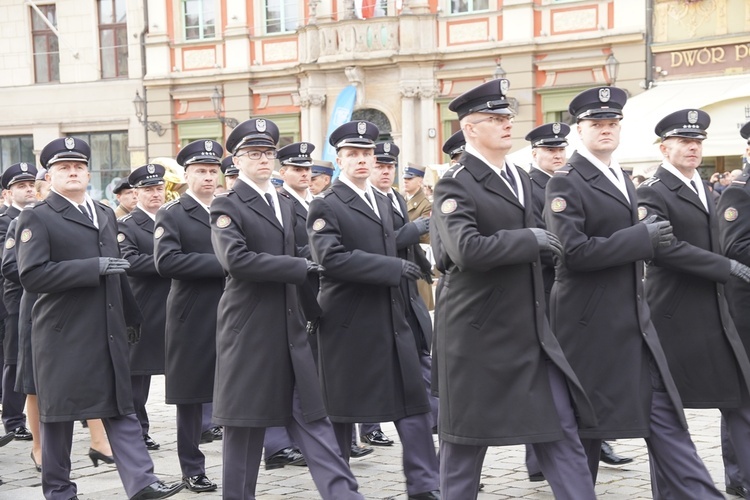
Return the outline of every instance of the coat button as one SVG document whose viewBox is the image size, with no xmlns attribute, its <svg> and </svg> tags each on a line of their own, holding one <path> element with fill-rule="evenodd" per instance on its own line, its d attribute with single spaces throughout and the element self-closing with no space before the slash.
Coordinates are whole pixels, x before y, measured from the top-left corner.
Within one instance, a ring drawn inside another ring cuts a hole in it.
<svg viewBox="0 0 750 500">
<path fill-rule="evenodd" d="M 536 262 L 533 262 L 532 265 L 534 267 L 536 267 Z"/>
<path fill-rule="evenodd" d="M 112 310 L 113 308 L 112 304 L 108 304 L 108 309 Z"/>
<path fill-rule="evenodd" d="M 292 310 L 290 309 L 288 309 L 288 315 L 292 316 L 290 315 L 292 315 Z"/>
<path fill-rule="evenodd" d="M 289 346 L 290 349 L 294 349 L 294 345 L 290 343 Z"/>
<path fill-rule="evenodd" d="M 539 302 L 537 301 L 535 301 L 535 306 L 538 307 L 539 307 Z"/>
<path fill-rule="evenodd" d="M 641 298 L 640 294 L 637 294 L 637 300 L 640 301 L 641 299 Z"/>
<path fill-rule="evenodd" d="M 100 247 L 103 247 L 104 246 L 103 242 L 98 243 L 100 244 Z"/>
<path fill-rule="evenodd" d="M 112 335 L 109 336 L 109 337 L 112 342 L 114 340 L 114 336 Z"/>
</svg>

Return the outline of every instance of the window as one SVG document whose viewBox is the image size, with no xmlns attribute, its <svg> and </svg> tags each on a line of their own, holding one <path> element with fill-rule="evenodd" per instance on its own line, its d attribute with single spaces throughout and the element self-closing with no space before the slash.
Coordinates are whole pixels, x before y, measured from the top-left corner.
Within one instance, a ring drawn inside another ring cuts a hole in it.
<svg viewBox="0 0 750 500">
<path fill-rule="evenodd" d="M 35 74 L 35 79 L 36 83 L 40 83 L 59 82 L 59 54 L 58 37 L 36 10 L 32 9 L 31 16 Z M 56 27 L 56 12 L 55 5 L 40 5 L 38 8 L 50 24 Z"/>
<path fill-rule="evenodd" d="M 130 158 L 128 150 L 128 135 L 126 131 L 121 132 L 97 133 L 77 133 L 71 135 L 87 142 L 91 148 L 91 156 L 89 162 L 89 169 L 91 176 L 89 191 L 90 196 L 94 199 L 102 199 L 106 197 L 106 193 L 112 191 L 105 188 L 122 178 L 128 176 L 130 172 Z M 113 195 L 110 201 L 115 201 Z"/>
<path fill-rule="evenodd" d="M 297 0 L 265 0 L 266 33 L 271 33 L 294 32 L 300 23 L 298 12 L 299 12 Z"/>
<path fill-rule="evenodd" d="M 127 60 L 128 56 L 126 14 L 126 0 L 98 0 L 100 57 L 101 61 L 101 75 L 103 79 L 128 76 Z"/>
<path fill-rule="evenodd" d="M 213 38 L 216 36 L 215 29 L 215 19 L 214 0 L 183 0 L 183 12 L 186 40 L 200 40 Z"/>
<path fill-rule="evenodd" d="M 26 162 L 34 165 L 36 162 L 35 156 L 33 150 L 33 138 L 30 134 L 23 136 L 6 136 L 0 137 L 0 171 L 5 171 L 10 165 L 21 162 Z"/>
<path fill-rule="evenodd" d="M 450 12 L 453 14 L 460 13 L 466 13 L 489 10 L 489 0 L 451 0 L 451 8 Z"/>
</svg>

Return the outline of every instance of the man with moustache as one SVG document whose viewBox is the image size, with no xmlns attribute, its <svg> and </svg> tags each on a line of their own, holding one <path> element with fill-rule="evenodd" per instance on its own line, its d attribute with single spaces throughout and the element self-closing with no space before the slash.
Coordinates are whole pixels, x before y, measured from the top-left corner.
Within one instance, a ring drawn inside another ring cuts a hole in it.
<svg viewBox="0 0 750 500">
<path fill-rule="evenodd" d="M 673 245 L 672 228 L 668 221 L 657 221 L 652 217 L 639 222 L 635 189 L 612 155 L 619 144 L 620 124 L 627 95 L 624 90 L 614 87 L 598 87 L 581 92 L 570 102 L 569 111 L 576 120 L 582 146 L 571 156 L 568 165 L 558 170 L 547 184 L 545 215 L 548 230 L 557 235 L 564 246 L 563 258 L 557 268 L 550 309 L 551 326 L 570 363 L 591 400 L 598 417 L 597 427 L 579 430 L 592 476 L 596 481 L 602 439 L 644 437 L 648 445 L 652 469 L 660 472 L 664 479 L 664 488 L 652 481 L 653 494 L 677 498 L 722 498 L 696 451 L 688 431 L 681 400 L 668 366 L 643 290 L 643 260 L 653 259 L 659 248 Z"/>
<path fill-rule="evenodd" d="M 212 402 L 216 352 L 216 327 L 218 303 L 224 289 L 225 273 L 216 257 L 211 242 L 209 210 L 218 181 L 223 150 L 220 144 L 211 140 L 199 140 L 186 144 L 175 159 L 184 168 L 188 189 L 180 198 L 162 207 L 156 214 L 154 234 L 154 255 L 157 272 L 172 281 L 166 305 L 166 352 L 165 365 L 166 403 L 176 405 L 178 456 L 185 484 L 192 492 L 214 491 L 218 487 L 205 475 L 205 457 L 199 448 L 202 432 L 203 404 Z"/>
<path fill-rule="evenodd" d="M 342 453 L 348 460 L 352 439 L 352 425 L 357 422 L 378 421 L 394 421 L 405 451 L 403 458 L 409 498 L 415 500 L 434 500 L 440 498 L 438 490 L 438 464 L 431 433 L 431 417 L 413 334 L 406 319 L 404 297 L 400 290 L 402 279 L 415 280 L 422 276 L 419 267 L 412 262 L 399 258 L 390 200 L 374 191 L 368 182 L 375 160 L 373 152 L 379 131 L 373 123 L 353 120 L 337 128 L 328 139 L 336 149 L 341 175 L 322 198 L 311 202 L 307 228 L 314 260 L 326 268 L 318 298 L 322 309 L 319 330 L 319 368 L 324 400 Z"/>
<path fill-rule="evenodd" d="M 305 284 L 309 273 L 321 273 L 324 269 L 310 260 L 298 256 L 294 227 L 297 222 L 292 200 L 278 194 L 270 182 L 277 153 L 278 127 L 270 120 L 258 118 L 240 123 L 228 137 L 226 144 L 240 170 L 239 178 L 232 192 L 215 200 L 211 207 L 212 239 L 218 257 L 228 276 L 226 290 L 221 300 L 217 336 L 217 362 L 214 419 L 225 428 L 223 486 L 224 498 L 254 498 L 263 439 L 267 427 L 284 425 L 302 449 L 321 498 L 328 500 L 361 499 L 356 481 L 336 446 L 330 422 L 326 417 L 299 300 L 298 287 Z"/>
<path fill-rule="evenodd" d="M 87 168 L 90 155 L 89 145 L 77 138 L 67 137 L 51 141 L 40 153 L 40 162 L 47 169 L 52 189 L 46 199 L 21 212 L 18 221 L 16 246 L 19 276 L 25 291 L 40 294 L 35 304 L 31 345 L 42 432 L 42 490 L 47 500 L 77 500 L 77 487 L 70 479 L 70 457 L 74 420 L 101 418 L 105 426 L 119 474 L 128 497 L 132 500 L 143 500 L 170 497 L 183 488 L 181 482 L 168 487 L 153 475 L 153 464 L 141 437 L 141 429 L 134 412 L 127 353 L 129 336 L 134 337 L 142 319 L 124 275 L 130 263 L 121 258 L 117 241 L 117 225 L 114 213 L 108 206 L 92 201 L 87 193 L 90 176 Z"/>
<path fill-rule="evenodd" d="M 149 436 L 149 418 L 146 410 L 152 375 L 164 374 L 165 358 L 165 343 L 166 303 L 172 281 L 159 275 L 154 262 L 154 228 L 156 213 L 165 202 L 164 167 L 158 164 L 148 164 L 137 168 L 129 175 L 128 181 L 135 191 L 137 199 L 136 207 L 127 215 L 118 220 L 118 241 L 123 258 L 129 261 L 128 279 L 144 319 L 141 326 L 140 339 L 136 342 L 131 341 L 130 358 L 131 379 L 136 414 L 141 425 L 144 442 L 149 450 L 158 450 L 160 445 Z"/>
</svg>

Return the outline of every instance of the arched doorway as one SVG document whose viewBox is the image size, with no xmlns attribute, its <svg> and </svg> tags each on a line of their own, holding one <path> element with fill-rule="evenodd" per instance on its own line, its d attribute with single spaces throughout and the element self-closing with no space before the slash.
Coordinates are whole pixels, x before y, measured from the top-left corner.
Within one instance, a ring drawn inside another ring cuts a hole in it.
<svg viewBox="0 0 750 500">
<path fill-rule="evenodd" d="M 352 121 L 365 120 L 375 124 L 378 128 L 380 132 L 377 142 L 393 141 L 391 134 L 392 128 L 389 120 L 384 113 L 376 109 L 368 108 L 353 110 L 351 118 Z"/>
</svg>

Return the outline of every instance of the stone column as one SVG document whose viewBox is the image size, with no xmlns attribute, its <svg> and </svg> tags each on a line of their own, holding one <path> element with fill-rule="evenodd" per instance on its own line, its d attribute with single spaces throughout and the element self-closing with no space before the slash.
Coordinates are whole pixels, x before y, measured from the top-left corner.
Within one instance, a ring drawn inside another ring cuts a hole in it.
<svg viewBox="0 0 750 500">
<path fill-rule="evenodd" d="M 309 131 L 308 132 L 308 141 L 316 145 L 316 152 L 312 155 L 317 158 L 322 158 L 323 149 L 327 140 L 326 133 L 327 133 L 323 110 L 327 97 L 323 94 L 308 94 L 309 103 L 308 118 Z"/>
<path fill-rule="evenodd" d="M 436 137 L 430 138 L 428 135 L 428 129 L 432 128 L 437 129 L 438 125 L 436 120 L 434 99 L 438 94 L 438 88 L 432 84 L 420 88 L 420 129 L 417 134 L 417 139 L 421 155 L 418 162 L 422 165 L 425 165 L 433 163 L 437 163 L 436 152 Z"/>
<path fill-rule="evenodd" d="M 410 161 L 417 162 L 417 151 L 415 145 L 415 132 L 416 126 L 415 105 L 414 101 L 418 91 L 417 87 L 402 84 L 400 88 L 402 107 L 402 136 L 400 162 L 403 166 Z"/>
</svg>

